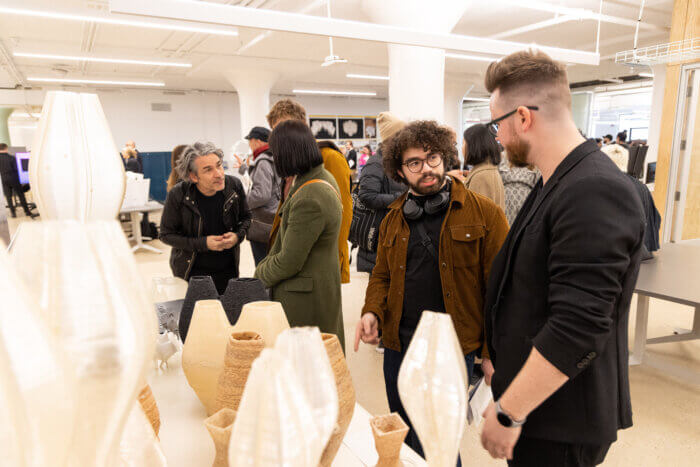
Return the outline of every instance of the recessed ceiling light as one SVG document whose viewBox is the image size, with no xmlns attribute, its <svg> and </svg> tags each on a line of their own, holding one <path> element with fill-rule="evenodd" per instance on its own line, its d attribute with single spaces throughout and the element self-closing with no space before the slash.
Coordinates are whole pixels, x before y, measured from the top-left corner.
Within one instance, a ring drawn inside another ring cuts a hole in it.
<svg viewBox="0 0 700 467">
<path fill-rule="evenodd" d="M 487 57 L 470 55 L 451 53 L 445 53 L 445 57 L 466 60 L 478 61 L 493 62 L 498 60 L 498 58 Z"/>
<path fill-rule="evenodd" d="M 32 77 L 28 77 L 27 80 L 33 82 L 45 82 L 52 83 L 50 82 L 69 84 L 87 84 L 110 85 L 133 86 L 151 86 L 160 87 L 165 86 L 165 82 L 148 82 L 126 81 L 105 80 L 83 79 L 54 78 Z"/>
<path fill-rule="evenodd" d="M 210 34 L 232 36 L 238 36 L 238 31 L 230 28 L 203 27 L 175 24 L 168 22 L 144 21 L 121 19 L 109 16 L 75 14 L 53 11 L 48 11 L 0 6 L 0 13 L 39 17 L 55 19 L 91 22 L 109 24 L 167 30 L 172 30 Z"/>
<path fill-rule="evenodd" d="M 390 79 L 389 76 L 372 75 L 356 74 L 348 73 L 345 77 L 352 78 L 361 79 L 380 80 L 384 80 L 388 81 Z"/>
<path fill-rule="evenodd" d="M 191 63 L 176 62 L 129 59 L 119 58 L 97 57 L 86 55 L 62 55 L 46 54 L 19 52 L 14 52 L 13 56 L 18 57 L 58 60 L 75 61 L 86 61 L 106 63 L 135 64 L 134 65 L 160 66 L 167 67 L 179 67 L 188 68 L 193 67 Z"/>
<path fill-rule="evenodd" d="M 291 92 L 298 94 L 308 94 L 331 95 L 336 95 L 359 96 L 376 96 L 376 92 L 370 92 L 348 91 L 338 91 L 316 90 L 298 90 L 296 89 Z"/>
</svg>

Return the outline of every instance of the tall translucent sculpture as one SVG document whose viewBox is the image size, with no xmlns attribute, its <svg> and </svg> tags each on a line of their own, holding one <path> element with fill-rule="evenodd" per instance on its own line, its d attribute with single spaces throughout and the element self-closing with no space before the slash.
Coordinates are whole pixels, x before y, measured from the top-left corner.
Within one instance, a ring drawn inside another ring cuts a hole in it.
<svg viewBox="0 0 700 467">
<path fill-rule="evenodd" d="M 11 252 L 18 271 L 28 284 L 33 285 L 39 300 L 42 316 L 65 350 L 75 378 L 76 429 L 69 453 L 69 466 L 110 466 L 116 461 L 119 441 L 126 419 L 139 391 L 145 383 L 145 373 L 154 353 L 157 330 L 156 317 L 124 234 L 116 221 L 98 221 L 82 223 L 75 221 L 48 221 L 20 224 Z"/>
<path fill-rule="evenodd" d="M 137 402 L 132 405 L 126 425 L 121 437 L 119 448 L 119 467 L 167 467 L 167 462 L 153 428 L 140 404 Z"/>
<path fill-rule="evenodd" d="M 4 249 L 0 248 L 0 296 L 2 300 L 0 307 L 0 364 L 3 368 L 0 372 L 1 398 L 7 405 L 1 410 L 4 436 L 0 435 L 5 441 L 0 441 L 0 464 L 11 466 L 20 461 L 6 460 L 5 455 L 14 450 L 18 451 L 17 457 L 25 459 L 19 465 L 40 467 L 51 465 L 61 467 L 65 465 L 74 426 L 73 399 L 75 390 L 69 368 L 55 337 L 51 334 L 41 316 L 38 304 L 33 301 L 33 295 L 25 286 Z"/>
<path fill-rule="evenodd" d="M 61 91 L 52 91 L 47 93 L 42 113 L 33 143 L 29 167 L 30 181 L 34 198 L 43 220 L 67 219 L 90 220 L 114 220 L 119 212 L 124 195 L 126 185 L 124 168 L 99 100 L 96 94 L 77 93 Z"/>
<path fill-rule="evenodd" d="M 424 311 L 400 368 L 398 378 L 398 389 L 401 401 L 422 444 L 428 464 L 432 467 L 450 467 L 456 464 L 460 443 L 466 426 L 467 392 L 467 379 L 465 359 L 449 314 Z"/>
</svg>

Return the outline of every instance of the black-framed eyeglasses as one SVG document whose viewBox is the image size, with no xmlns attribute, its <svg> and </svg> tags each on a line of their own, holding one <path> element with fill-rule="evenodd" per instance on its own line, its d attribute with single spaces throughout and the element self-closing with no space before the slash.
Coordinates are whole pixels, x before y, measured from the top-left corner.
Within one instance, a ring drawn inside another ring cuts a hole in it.
<svg viewBox="0 0 700 467">
<path fill-rule="evenodd" d="M 487 127 L 493 136 L 497 136 L 499 127 L 499 122 L 515 114 L 520 106 L 519 107 L 491 121 L 486 124 Z M 538 106 L 525 106 L 527 109 L 535 111 L 539 110 Z"/>
<path fill-rule="evenodd" d="M 417 173 L 421 172 L 424 166 L 424 163 L 427 163 L 429 167 L 434 168 L 440 165 L 442 158 L 441 154 L 437 153 L 433 153 L 428 155 L 426 159 L 413 159 L 401 164 L 407 167 L 409 171 L 413 173 Z"/>
</svg>

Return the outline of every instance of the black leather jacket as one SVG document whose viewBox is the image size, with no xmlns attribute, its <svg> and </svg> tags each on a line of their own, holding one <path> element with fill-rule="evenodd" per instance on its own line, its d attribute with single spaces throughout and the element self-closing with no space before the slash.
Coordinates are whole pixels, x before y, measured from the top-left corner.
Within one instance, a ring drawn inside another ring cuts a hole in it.
<svg viewBox="0 0 700 467">
<path fill-rule="evenodd" d="M 203 223 L 202 217 L 196 205 L 196 185 L 187 181 L 181 181 L 171 189 L 167 196 L 161 222 L 160 241 L 172 247 L 170 261 L 171 270 L 175 276 L 188 280 L 198 252 L 207 251 L 206 237 L 202 235 Z M 240 245 L 243 241 L 251 224 L 251 217 L 246 201 L 245 191 L 240 181 L 232 176 L 225 176 L 224 196 L 225 200 L 223 214 L 224 224 L 229 231 L 236 233 L 240 242 L 231 250 L 235 257 L 236 268 L 238 267 L 240 256 Z"/>
</svg>

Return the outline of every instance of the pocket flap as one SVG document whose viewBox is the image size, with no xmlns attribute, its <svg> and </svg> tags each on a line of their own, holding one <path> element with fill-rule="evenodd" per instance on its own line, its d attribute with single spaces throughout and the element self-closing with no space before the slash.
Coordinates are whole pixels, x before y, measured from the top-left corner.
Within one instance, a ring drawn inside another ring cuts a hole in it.
<svg viewBox="0 0 700 467">
<path fill-rule="evenodd" d="M 485 236 L 486 231 L 484 225 L 462 225 L 451 227 L 451 237 L 453 241 L 467 242 L 474 241 Z"/>
<path fill-rule="evenodd" d="M 309 277 L 297 277 L 285 281 L 284 290 L 294 292 L 311 292 L 313 289 L 313 278 Z"/>
</svg>

